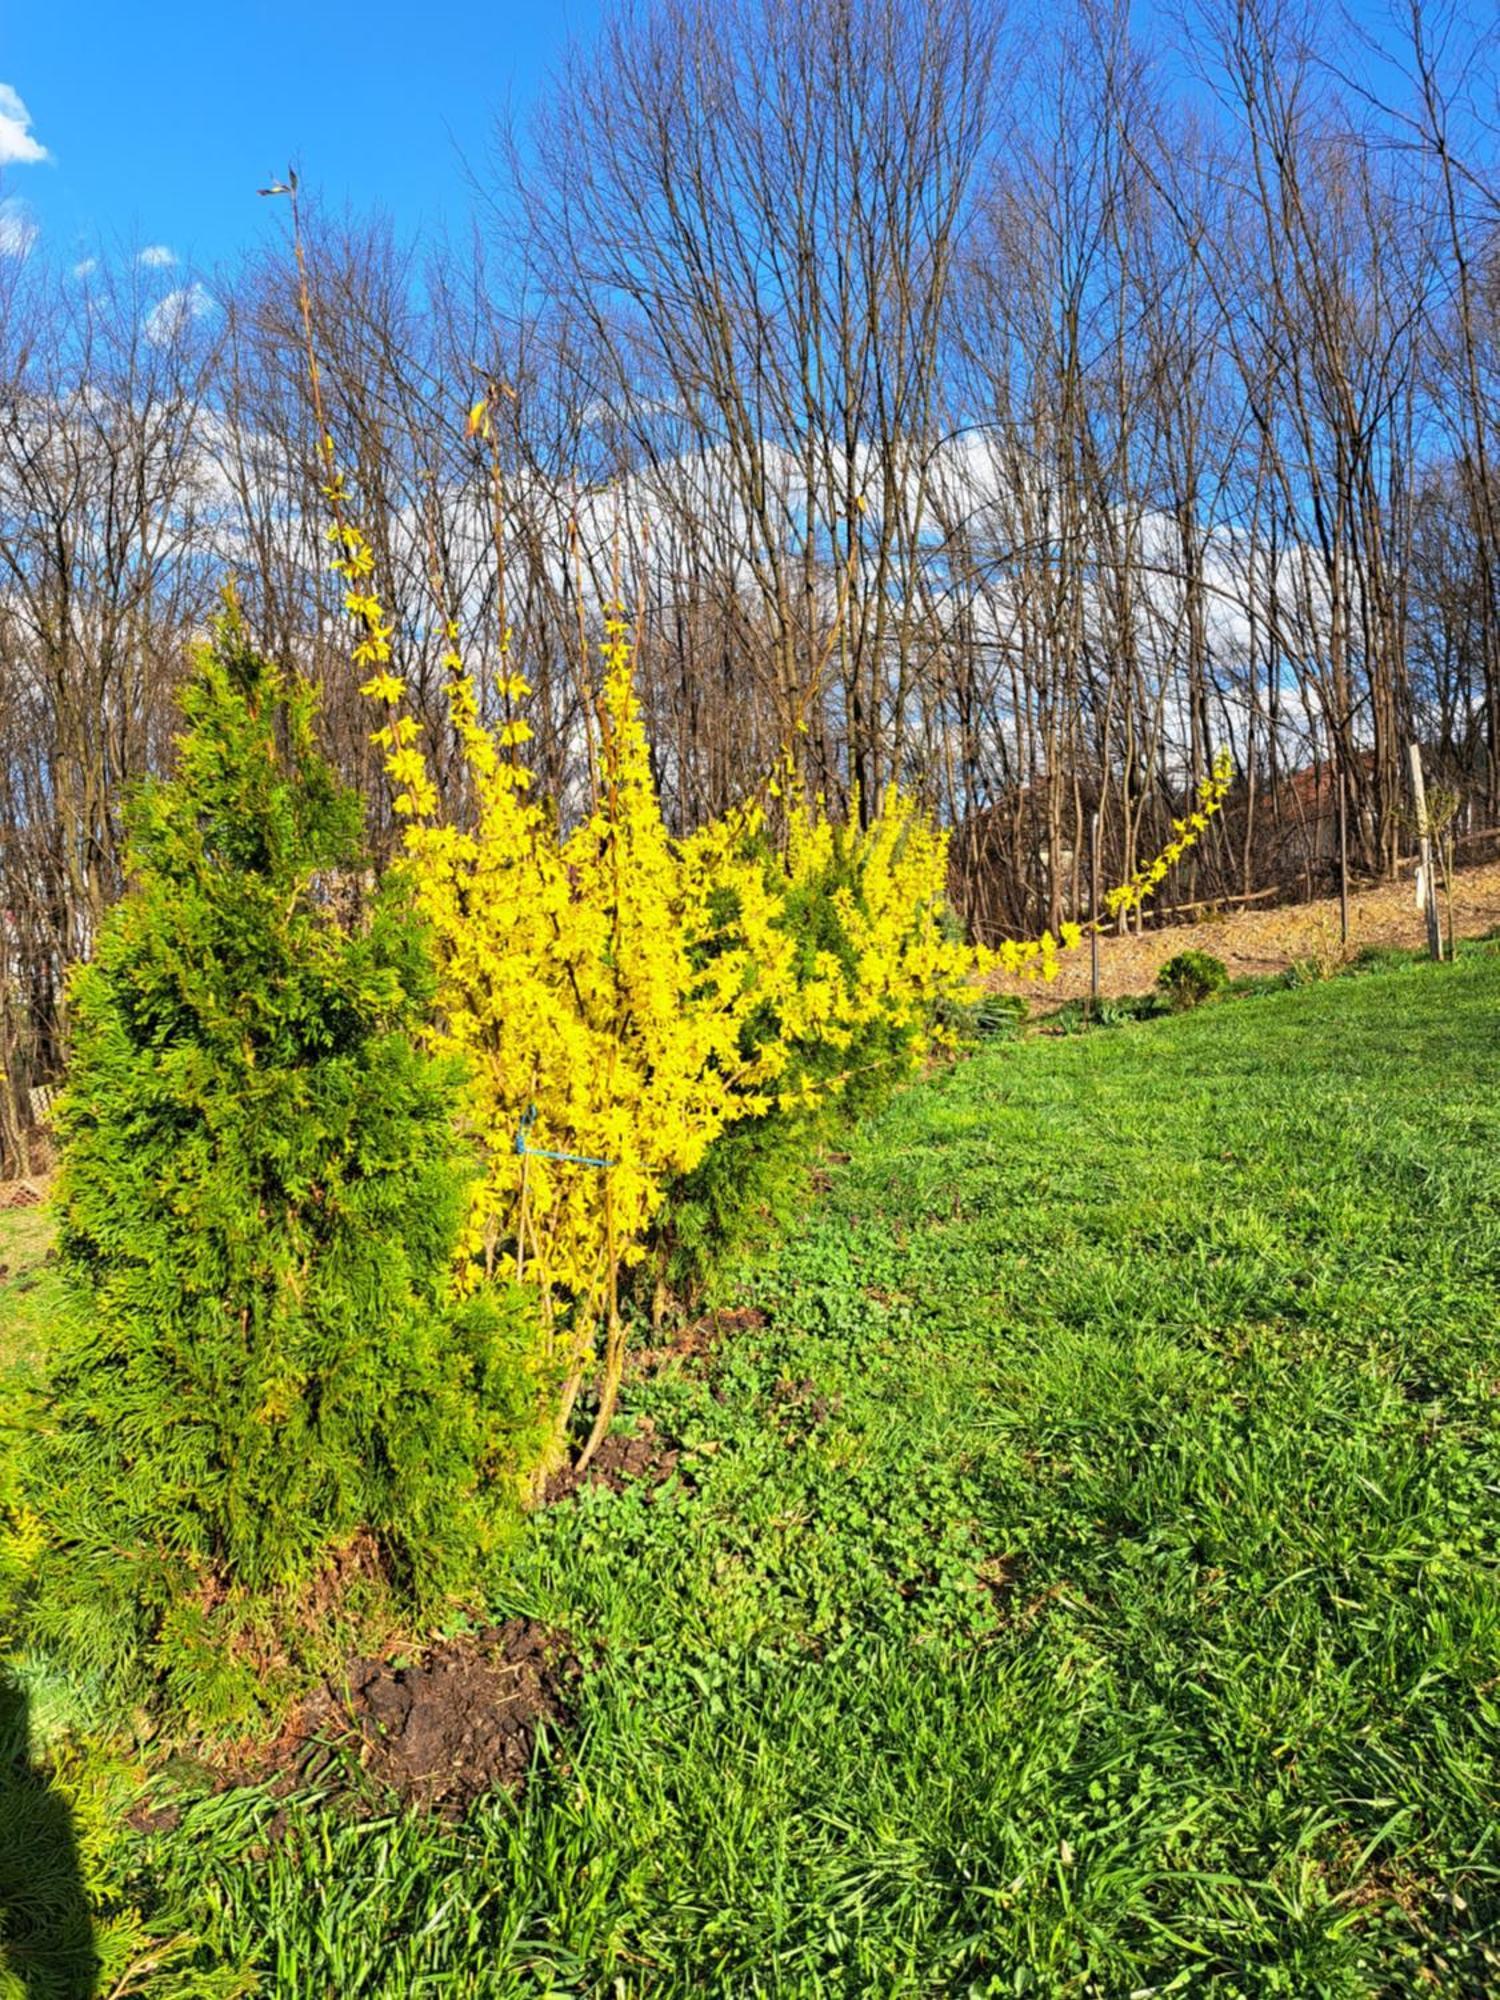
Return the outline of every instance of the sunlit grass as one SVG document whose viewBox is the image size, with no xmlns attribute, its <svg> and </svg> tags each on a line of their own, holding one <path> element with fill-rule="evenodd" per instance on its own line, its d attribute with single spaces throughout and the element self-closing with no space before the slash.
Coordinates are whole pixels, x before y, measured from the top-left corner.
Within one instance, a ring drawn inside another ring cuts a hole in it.
<svg viewBox="0 0 1500 2000">
<path fill-rule="evenodd" d="M 1500 956 L 1327 983 L 1085 1037 L 999 1046 L 910 1093 L 861 1135 L 825 1202 L 751 1289 L 769 1324 L 731 1337 L 706 1372 L 664 1372 L 628 1400 L 685 1443 L 684 1478 L 654 1493 L 589 1494 L 536 1520 L 503 1604 L 564 1625 L 590 1660 L 574 1728 L 547 1749 L 523 1801 L 493 1800 L 456 1828 L 394 1815 L 360 1824 L 308 1802 L 272 1835 L 273 1801 L 240 1792 L 199 1800 L 140 1856 L 162 1923 L 198 1930 L 202 1968 L 253 1970 L 281 1995 L 1374 1994 L 1495 1989 L 1500 1513 Z"/>
<path fill-rule="evenodd" d="M 44 1205 L 0 1211 L 0 1373 L 16 1368 L 33 1370 L 44 1354 L 49 1326 L 54 1324 L 60 1300 L 56 1272 L 47 1261 L 55 1230 L 50 1212 Z"/>
</svg>

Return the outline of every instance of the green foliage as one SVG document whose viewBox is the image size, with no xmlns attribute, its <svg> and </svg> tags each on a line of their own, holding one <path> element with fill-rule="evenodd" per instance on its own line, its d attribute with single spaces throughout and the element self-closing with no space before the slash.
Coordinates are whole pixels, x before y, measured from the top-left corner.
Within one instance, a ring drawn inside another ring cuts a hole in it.
<svg viewBox="0 0 1500 2000">
<path fill-rule="evenodd" d="M 1199 950 L 1186 950 L 1170 958 L 1158 971 L 1156 984 L 1178 1010 L 1191 1009 L 1223 991 L 1229 985 L 1229 975 L 1224 962 L 1212 954 Z"/>
<path fill-rule="evenodd" d="M 1118 1028 L 1132 1022 L 1157 1019 L 1166 1009 L 1166 1003 L 1160 993 L 1106 997 L 1095 1001 L 1089 998 L 1070 999 L 1045 1017 L 1045 1032 L 1071 1036 L 1102 1029 Z"/>
<path fill-rule="evenodd" d="M 741 1052 L 748 1060 L 778 1038 L 789 1048 L 789 1064 L 773 1085 L 773 1107 L 761 1116 L 734 1121 L 715 1139 L 696 1168 L 673 1185 L 655 1226 L 649 1270 L 678 1300 L 691 1306 L 783 1236 L 805 1206 L 818 1154 L 882 1106 L 913 1069 L 918 1044 L 935 1026 L 952 1037 L 972 1027 L 969 1011 L 948 1002 L 936 1005 L 931 1020 L 914 1016 L 900 1025 L 886 1016 L 858 1023 L 844 1040 L 820 1032 L 791 1038 L 774 1006 L 766 1005 L 748 1017 L 741 1036 Z M 778 866 L 767 867 L 767 880 L 782 894 L 776 926 L 795 942 L 794 973 L 799 986 L 818 976 L 820 953 L 832 956 L 856 985 L 858 954 L 841 909 L 841 898 L 862 896 L 854 843 L 834 829 L 822 864 L 791 884 Z"/>
<path fill-rule="evenodd" d="M 522 1799 L 484 1802 L 461 1825 L 190 1791 L 182 1825 L 141 1842 L 140 1866 L 167 1924 L 200 1934 L 199 1965 L 288 1993 L 683 1996 L 1200 1994 L 1215 2000 L 1492 1992 L 1500 1899 L 1493 1856 L 1500 1758 L 1495 1269 L 1500 1261 L 1500 958 L 1406 970 L 1140 1024 L 1129 1032 L 990 1048 L 897 1098 L 750 1294 L 770 1322 L 725 1340 L 702 1370 L 665 1368 L 630 1393 L 683 1448 L 682 1478 L 653 1491 L 592 1492 L 538 1517 L 518 1550 L 505 1599 L 596 1641 L 565 1743 L 540 1759 Z"/>
<path fill-rule="evenodd" d="M 959 1042 L 1016 1040 L 1021 1036 L 1029 1016 L 1029 1002 L 1021 995 L 989 991 L 976 991 L 972 999 L 961 1008 L 951 1004 L 944 1009 L 943 1024 L 951 1039 Z"/>
<path fill-rule="evenodd" d="M 1158 995 L 1146 994 L 1102 999 L 1093 1011 L 1093 1018 L 1101 1027 L 1115 1027 L 1131 1021 L 1155 1019 L 1163 1010 Z"/>
<path fill-rule="evenodd" d="M 1013 1040 L 1019 1037 L 1029 1016 L 1029 1004 L 1025 998 L 1015 994 L 987 993 L 976 1004 L 974 1011 L 974 1026 L 977 1034 L 993 1040 Z"/>
<path fill-rule="evenodd" d="M 1279 993 L 1295 987 L 1299 984 L 1290 968 L 1269 974 L 1243 975 L 1232 979 L 1226 991 L 1231 996 L 1237 998 L 1256 998 L 1272 993 Z"/>
<path fill-rule="evenodd" d="M 730 1125 L 710 1147 L 696 1169 L 673 1184 L 655 1230 L 653 1271 L 680 1302 L 690 1306 L 725 1280 L 751 1256 L 772 1246 L 792 1227 L 807 1198 L 819 1141 L 836 1117 L 836 1106 L 813 1110 L 777 1111 Z"/>
<path fill-rule="evenodd" d="M 447 1286 L 466 1182 L 453 1135 L 457 1077 L 416 1046 L 431 987 L 423 937 L 396 887 L 374 896 L 362 918 L 339 914 L 361 860 L 359 800 L 339 785 L 315 746 L 313 695 L 254 655 L 230 619 L 182 696 L 186 725 L 174 778 L 145 786 L 130 810 L 131 887 L 73 985 L 74 1058 L 61 1121 L 60 1249 L 69 1298 L 37 1483 L 49 1537 L 28 1615 L 34 1635 L 116 1690 L 159 1675 L 170 1703 L 206 1726 L 229 1722 L 277 1687 L 279 1665 L 306 1645 L 312 1600 L 368 1610 L 429 1605 L 471 1583 L 500 1516 L 494 1500 L 530 1423 L 524 1324 L 489 1296 L 454 1307 Z"/>
<path fill-rule="evenodd" d="M 27 1700 L 18 1680 L 0 1664 L 0 2000 L 71 2000 L 94 1992 L 97 1967 L 92 1918 L 80 1868 L 75 1834 L 67 1801 L 32 1760 Z"/>
</svg>

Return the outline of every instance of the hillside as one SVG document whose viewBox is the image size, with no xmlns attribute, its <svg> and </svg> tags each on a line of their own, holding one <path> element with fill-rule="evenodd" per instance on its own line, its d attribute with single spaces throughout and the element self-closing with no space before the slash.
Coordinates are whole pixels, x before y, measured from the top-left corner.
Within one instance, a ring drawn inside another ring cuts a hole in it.
<svg viewBox="0 0 1500 2000">
<path fill-rule="evenodd" d="M 1417 949 L 1425 944 L 1424 923 L 1409 874 L 1400 881 L 1350 893 L 1350 938 L 1346 951 L 1341 945 L 1338 899 L 1218 912 L 1191 923 L 1150 922 L 1142 937 L 1106 934 L 1100 941 L 1101 994 L 1114 997 L 1150 991 L 1160 966 L 1178 952 L 1192 949 L 1210 952 L 1224 961 L 1232 978 L 1278 973 L 1302 961 L 1318 961 L 1328 970 L 1368 949 Z M 1460 939 L 1481 936 L 1500 927 L 1500 861 L 1459 871 L 1454 879 L 1454 932 Z M 1057 979 L 1046 986 L 997 977 L 996 989 L 1025 995 L 1038 1013 L 1089 993 L 1091 976 L 1088 946 L 1061 957 Z"/>
</svg>

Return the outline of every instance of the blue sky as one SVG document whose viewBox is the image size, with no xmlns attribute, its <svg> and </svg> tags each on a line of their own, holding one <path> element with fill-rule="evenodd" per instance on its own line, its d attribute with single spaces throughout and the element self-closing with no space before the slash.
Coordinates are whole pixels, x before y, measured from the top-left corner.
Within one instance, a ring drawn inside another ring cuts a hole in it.
<svg viewBox="0 0 1500 2000">
<path fill-rule="evenodd" d="M 156 249 L 164 290 L 188 264 L 205 271 L 285 221 L 275 205 L 258 201 L 254 190 L 292 161 L 332 208 L 386 209 L 404 229 L 462 226 L 468 209 L 463 160 L 481 165 L 495 115 L 510 106 L 524 115 L 571 34 L 587 35 L 598 19 L 602 0 L 429 0 L 425 13 L 390 0 L 307 5 L 305 0 L 144 0 L 0 0 L 0 253 L 36 235 L 60 261 L 79 262 L 122 247 Z M 1376 30 L 1389 20 L 1392 0 L 1352 0 L 1352 12 Z M 1140 18 L 1149 22 L 1152 0 L 1140 0 Z M 1494 0 L 1474 0 L 1482 14 Z"/>
<path fill-rule="evenodd" d="M 461 156 L 481 162 L 496 113 L 530 104 L 570 33 L 586 34 L 598 15 L 598 0 L 433 0 L 426 12 L 386 0 L 309 5 L 303 0 L 231 0 L 227 5 L 181 0 L 0 0 L 0 234 L 35 230 L 57 256 L 77 261 L 122 247 L 159 246 L 163 274 L 189 263 L 207 270 L 283 220 L 254 190 L 293 161 L 332 206 L 384 207 L 404 226 L 460 225 L 468 209 Z"/>
</svg>

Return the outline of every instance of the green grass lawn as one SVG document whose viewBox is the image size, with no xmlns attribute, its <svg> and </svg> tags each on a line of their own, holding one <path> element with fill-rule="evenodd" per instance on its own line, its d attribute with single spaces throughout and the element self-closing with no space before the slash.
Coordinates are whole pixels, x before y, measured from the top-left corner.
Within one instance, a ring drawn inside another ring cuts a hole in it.
<svg viewBox="0 0 1500 2000">
<path fill-rule="evenodd" d="M 1086 1037 L 998 1046 L 915 1089 L 861 1135 L 829 1194 L 751 1290 L 768 1324 L 730 1337 L 706 1369 L 661 1372 L 631 1400 L 687 1445 L 686 1480 L 552 1509 L 527 1534 L 504 1603 L 565 1626 L 590 1661 L 572 1730 L 546 1747 L 523 1801 L 493 1800 L 459 1826 L 298 1806 L 283 1830 L 259 1793 L 191 1802 L 180 1826 L 142 1841 L 136 1888 L 154 1922 L 200 1935 L 199 1965 L 285 1995 L 1460 1995 L 1500 1989 L 1500 955 L 1349 980 Z"/>
<path fill-rule="evenodd" d="M 47 1209 L 40 1206 L 0 1212 L 0 1376 L 13 1371 L 34 1371 L 45 1350 L 47 1330 L 58 1309 L 60 1290 L 56 1269 L 46 1261 L 53 1237 L 53 1221 Z"/>
</svg>

